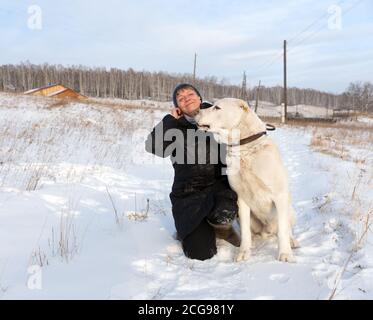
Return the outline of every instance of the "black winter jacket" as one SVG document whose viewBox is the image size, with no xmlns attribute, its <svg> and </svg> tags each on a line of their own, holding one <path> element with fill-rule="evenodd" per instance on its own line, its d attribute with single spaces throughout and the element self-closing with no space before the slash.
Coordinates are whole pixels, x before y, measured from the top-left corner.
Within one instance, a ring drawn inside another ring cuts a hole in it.
<svg viewBox="0 0 373 320">
<path fill-rule="evenodd" d="M 212 134 L 197 130 L 197 126 L 191 123 L 184 117 L 177 119 L 170 115 L 166 115 L 162 120 L 153 130 L 149 135 L 145 143 L 145 149 L 149 152 L 161 157 L 166 157 L 170 156 L 175 172 L 174 181 L 170 195 L 172 206 L 172 211 L 179 239 L 183 239 L 197 227 L 205 217 L 212 217 L 212 220 L 217 223 L 224 223 L 222 215 L 227 214 L 232 216 L 236 215 L 238 211 L 237 202 L 237 194 L 230 188 L 226 174 L 221 174 L 224 167 L 226 151 L 224 145 L 219 145 L 213 137 Z M 170 139 L 166 134 L 171 129 L 177 129 L 181 136 Z M 187 141 L 187 134 L 189 129 L 189 134 L 198 133 L 198 139 Z M 195 154 L 195 161 L 187 163 L 188 156 Z M 163 125 L 163 132 L 157 136 L 156 131 L 160 129 Z M 207 162 L 201 161 L 198 163 L 197 159 L 202 156 Z M 211 161 L 210 155 L 213 155 L 213 160 L 219 161 Z"/>
</svg>

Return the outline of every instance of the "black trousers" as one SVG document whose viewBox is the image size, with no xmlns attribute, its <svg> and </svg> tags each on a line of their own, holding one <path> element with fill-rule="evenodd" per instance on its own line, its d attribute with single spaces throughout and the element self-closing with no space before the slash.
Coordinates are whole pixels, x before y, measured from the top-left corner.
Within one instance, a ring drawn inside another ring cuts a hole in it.
<svg viewBox="0 0 373 320">
<path fill-rule="evenodd" d="M 191 259 L 204 260 L 212 258 L 217 252 L 216 242 L 216 238 L 214 228 L 204 219 L 196 229 L 188 235 L 182 241 L 182 246 L 184 253 L 187 257 Z"/>
<path fill-rule="evenodd" d="M 232 192 L 226 192 L 226 190 L 222 190 L 214 195 L 215 204 L 213 208 L 209 213 L 205 219 L 203 219 L 199 226 L 196 228 L 182 240 L 182 245 L 184 253 L 186 256 L 192 259 L 204 260 L 212 258 L 217 252 L 215 230 L 207 221 L 213 224 L 222 225 L 231 224 L 237 215 L 238 211 L 237 198 L 236 194 Z"/>
</svg>

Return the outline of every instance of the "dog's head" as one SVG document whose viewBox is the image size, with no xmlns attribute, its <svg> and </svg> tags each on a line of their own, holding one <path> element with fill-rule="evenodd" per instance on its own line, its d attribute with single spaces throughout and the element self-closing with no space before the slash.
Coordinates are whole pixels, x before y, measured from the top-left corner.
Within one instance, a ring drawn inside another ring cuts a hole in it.
<svg viewBox="0 0 373 320">
<path fill-rule="evenodd" d="M 212 107 L 205 109 L 201 109 L 195 118 L 197 122 L 199 129 L 213 133 L 216 140 L 221 143 L 234 143 L 246 136 L 257 133 L 261 131 L 265 131 L 265 126 L 245 101 L 238 99 L 227 98 L 216 101 Z"/>
</svg>

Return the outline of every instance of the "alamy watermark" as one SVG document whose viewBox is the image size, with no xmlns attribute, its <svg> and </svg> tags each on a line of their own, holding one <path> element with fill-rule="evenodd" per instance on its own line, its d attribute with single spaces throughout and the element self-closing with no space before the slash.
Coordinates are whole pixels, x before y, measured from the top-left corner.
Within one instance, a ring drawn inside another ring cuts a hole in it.
<svg viewBox="0 0 373 320">
<path fill-rule="evenodd" d="M 201 165 L 210 164 L 215 165 L 222 164 L 228 166 L 228 173 L 224 168 L 222 174 L 236 174 L 240 169 L 240 149 L 239 145 L 231 147 L 227 147 L 227 141 L 239 143 L 240 137 L 240 130 L 236 129 L 230 130 L 223 130 L 217 135 L 198 130 L 191 129 L 183 130 L 175 128 L 164 130 L 162 122 L 155 127 L 153 134 L 149 135 L 145 142 L 145 148 L 149 153 L 153 153 L 156 157 L 152 156 L 146 159 L 146 163 L 152 164 L 156 163 L 162 158 L 170 157 L 172 164 Z M 144 135 L 144 131 L 140 131 L 138 135 L 134 134 L 133 137 L 132 145 L 136 145 L 140 148 L 144 148 L 144 144 L 139 141 L 139 137 Z M 142 165 L 144 162 L 144 158 L 137 159 L 133 158 L 134 162 L 141 161 Z"/>
<path fill-rule="evenodd" d="M 42 10 L 40 6 L 36 5 L 30 5 L 27 10 L 28 16 L 27 25 L 29 29 L 34 30 L 41 30 L 43 26 L 42 22 Z"/>
<path fill-rule="evenodd" d="M 328 20 L 328 28 L 331 30 L 341 30 L 342 28 L 342 10 L 341 6 L 337 5 L 332 5 L 328 7 L 328 12 L 330 15 L 329 19 Z"/>
<path fill-rule="evenodd" d="M 38 265 L 33 265 L 29 267 L 28 266 L 27 273 L 30 275 L 28 279 L 27 284 L 28 289 L 33 290 L 41 290 L 42 288 L 42 268 Z"/>
</svg>

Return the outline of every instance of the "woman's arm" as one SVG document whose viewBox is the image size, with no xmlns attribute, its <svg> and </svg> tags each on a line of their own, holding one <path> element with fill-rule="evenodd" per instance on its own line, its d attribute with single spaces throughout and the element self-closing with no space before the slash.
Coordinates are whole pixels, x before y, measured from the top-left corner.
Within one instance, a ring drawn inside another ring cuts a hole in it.
<svg viewBox="0 0 373 320">
<path fill-rule="evenodd" d="M 168 152 L 165 152 L 167 147 L 172 143 L 173 143 L 174 139 L 170 141 L 165 139 L 165 134 L 167 130 L 174 129 L 178 128 L 178 120 L 173 115 L 169 114 L 163 118 L 161 122 L 156 125 L 152 131 L 148 136 L 145 142 L 145 150 L 150 153 L 154 154 L 160 157 L 164 158 L 170 155 Z"/>
</svg>

